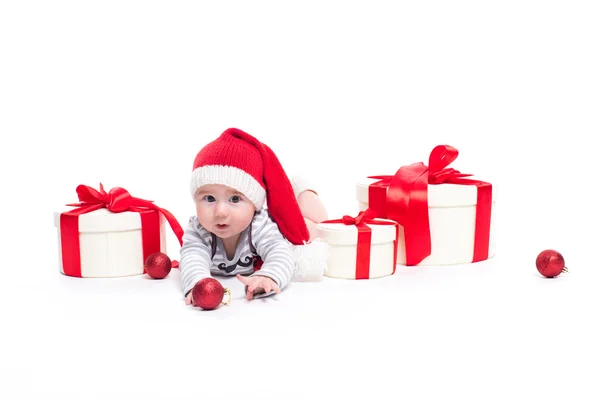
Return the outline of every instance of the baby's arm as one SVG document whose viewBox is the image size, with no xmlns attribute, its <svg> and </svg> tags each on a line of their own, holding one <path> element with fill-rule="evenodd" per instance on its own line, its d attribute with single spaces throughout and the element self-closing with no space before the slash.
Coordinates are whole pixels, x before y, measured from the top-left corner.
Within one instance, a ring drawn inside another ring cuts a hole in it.
<svg viewBox="0 0 600 400">
<path fill-rule="evenodd" d="M 277 286 L 278 290 L 274 290 L 254 297 L 263 297 L 277 293 L 287 285 L 291 279 L 293 274 L 293 267 L 294 263 L 291 245 L 282 235 L 276 223 L 270 219 L 267 210 L 263 210 L 257 214 L 253 226 L 252 238 L 257 252 L 263 261 L 261 268 L 250 276 L 260 276 L 270 278 Z"/>
<path fill-rule="evenodd" d="M 208 232 L 204 232 L 197 229 L 197 221 L 193 217 L 183 235 L 183 244 L 180 251 L 180 274 L 182 287 L 184 296 L 187 296 L 196 283 L 200 280 L 206 277 L 210 277 L 210 266 L 211 252 L 207 240 L 207 236 L 211 236 Z"/>
</svg>

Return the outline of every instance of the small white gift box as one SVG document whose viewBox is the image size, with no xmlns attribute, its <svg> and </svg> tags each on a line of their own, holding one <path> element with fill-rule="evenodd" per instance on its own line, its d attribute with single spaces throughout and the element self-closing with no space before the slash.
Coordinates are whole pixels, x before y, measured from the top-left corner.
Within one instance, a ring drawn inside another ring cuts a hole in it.
<svg viewBox="0 0 600 400">
<path fill-rule="evenodd" d="M 318 237 L 329 245 L 329 249 L 325 276 L 334 278 L 353 279 L 372 279 L 392 275 L 395 271 L 396 262 L 395 255 L 398 228 L 398 224 L 393 221 L 382 219 L 376 219 L 356 224 L 343 224 L 341 220 L 325 221 L 317 225 Z M 353 220 L 353 217 L 344 217 Z"/>
<path fill-rule="evenodd" d="M 444 183 L 442 184 L 427 184 L 427 190 L 428 212 L 431 247 L 431 254 L 415 265 L 446 265 L 468 263 L 472 263 L 474 259 L 476 220 L 476 209 L 478 201 L 478 187 L 474 185 Z M 359 211 L 366 210 L 369 206 L 369 187 L 382 179 L 363 178 L 358 180 L 356 184 L 356 195 Z M 487 246 L 487 258 L 494 257 L 496 250 L 495 223 L 495 193 L 491 201 L 491 216 L 489 220 L 489 242 L 479 244 L 483 247 Z M 398 245 L 398 264 L 406 265 L 406 253 L 404 227 L 400 226 Z"/>
<path fill-rule="evenodd" d="M 141 210 L 137 212 L 126 211 L 114 213 L 105 208 L 97 210 L 75 216 L 68 216 L 68 212 L 54 212 L 54 224 L 57 229 L 59 252 L 59 264 L 60 272 L 66 275 L 80 277 L 120 277 L 144 274 L 145 255 L 157 251 L 166 252 L 165 229 L 165 217 L 156 210 Z M 61 230 L 68 222 L 63 219 L 71 217 L 69 232 Z M 146 233 L 141 229 L 145 218 Z"/>
</svg>

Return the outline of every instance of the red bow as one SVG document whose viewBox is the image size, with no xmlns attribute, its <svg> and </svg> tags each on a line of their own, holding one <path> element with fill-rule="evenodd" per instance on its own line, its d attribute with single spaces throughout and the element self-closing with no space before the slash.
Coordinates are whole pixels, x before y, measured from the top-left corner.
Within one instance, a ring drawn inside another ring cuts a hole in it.
<svg viewBox="0 0 600 400">
<path fill-rule="evenodd" d="M 178 241 L 182 245 L 183 230 L 174 216 L 167 210 L 159 207 L 151 201 L 131 196 L 128 191 L 120 187 L 116 187 L 106 193 L 100 182 L 100 191 L 85 185 L 79 185 L 76 189 L 80 202 L 66 205 L 78 208 L 61 214 L 61 234 L 63 269 L 66 275 L 73 276 L 81 276 L 79 239 L 78 216 L 106 207 L 110 212 L 119 213 L 127 211 L 140 213 L 142 225 L 142 240 L 144 248 L 144 259 L 152 252 L 160 250 L 160 236 L 159 221 L 157 212 L 163 214 L 177 237 Z M 177 267 L 179 262 L 173 261 L 173 267 Z"/>
<path fill-rule="evenodd" d="M 181 246 L 182 243 L 183 230 L 173 215 L 165 209 L 159 207 L 152 201 L 134 197 L 125 189 L 120 187 L 112 188 L 107 194 L 104 189 L 102 183 L 100 183 L 100 192 L 89 186 L 83 185 L 77 186 L 76 190 L 80 203 L 75 203 L 67 204 L 67 206 L 80 207 L 72 212 L 81 210 L 80 214 L 88 213 L 98 209 L 105 208 L 114 213 L 120 213 L 126 211 L 131 211 L 136 212 L 145 209 L 153 209 L 163 214 L 169 223 Z"/>
<path fill-rule="evenodd" d="M 445 168 L 457 158 L 458 150 L 452 146 L 444 145 L 438 145 L 431 151 L 429 159 L 429 167 L 420 162 L 401 167 L 394 176 L 370 176 L 370 178 L 382 180 L 369 186 L 369 207 L 375 215 L 397 221 L 404 227 L 406 255 L 406 265 L 416 265 L 431 254 L 431 241 L 429 225 L 428 194 L 428 184 L 438 184 L 447 183 L 467 185 L 476 185 L 478 189 L 476 212 L 476 224 L 473 262 L 487 259 L 488 253 L 491 212 L 492 188 L 491 183 L 465 178 L 473 174 L 463 174 L 452 168 Z M 373 196 L 373 207 L 371 207 L 371 196 Z M 382 188 L 387 188 L 387 192 L 382 192 Z"/>
<path fill-rule="evenodd" d="M 344 215 L 341 220 L 334 220 L 344 224 L 345 225 L 363 225 L 362 220 L 365 219 L 365 222 L 371 222 L 374 220 L 371 218 L 366 217 L 366 211 L 361 211 L 358 215 L 357 217 L 352 217 L 348 215 Z M 326 221 L 329 222 L 331 221 Z"/>
<path fill-rule="evenodd" d="M 396 234 L 394 242 L 393 270 L 392 274 L 394 274 L 396 269 L 399 228 L 398 223 L 391 221 L 386 221 L 374 220 L 371 212 L 368 210 L 359 212 L 358 217 L 353 217 L 346 215 L 340 219 L 323 221 L 322 223 L 342 223 L 345 225 L 353 225 L 357 227 L 358 231 L 357 253 L 356 264 L 356 279 L 368 279 L 370 274 L 371 229 L 367 224 L 378 225 L 394 225 L 396 229 Z"/>
</svg>

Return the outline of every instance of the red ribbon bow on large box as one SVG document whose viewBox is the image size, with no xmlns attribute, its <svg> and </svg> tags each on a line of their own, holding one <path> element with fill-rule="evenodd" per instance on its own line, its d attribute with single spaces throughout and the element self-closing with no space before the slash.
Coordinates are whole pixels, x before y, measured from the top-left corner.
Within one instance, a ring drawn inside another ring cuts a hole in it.
<svg viewBox="0 0 600 400">
<path fill-rule="evenodd" d="M 477 186 L 476 221 L 475 232 L 473 262 L 481 261 L 488 258 L 492 200 L 492 187 L 490 183 L 472 179 L 464 179 L 473 174 L 463 174 L 452 168 L 445 168 L 457 158 L 458 150 L 451 146 L 445 145 L 438 145 L 431 151 L 429 159 L 429 167 L 420 162 L 401 167 L 394 176 L 385 175 L 368 177 L 381 180 L 369 185 L 369 209 L 376 217 L 392 219 L 404 227 L 406 255 L 406 264 L 410 266 L 419 264 L 423 259 L 431 254 L 431 243 L 428 200 L 428 185 L 446 183 Z"/>
<path fill-rule="evenodd" d="M 159 207 L 149 200 L 132 197 L 128 191 L 117 186 L 107 193 L 100 182 L 100 192 L 89 186 L 81 185 L 77 186 L 76 190 L 80 202 L 66 205 L 79 208 L 65 212 L 60 215 L 60 227 L 63 269 L 64 273 L 69 276 L 81 277 L 81 264 L 78 216 L 103 208 L 105 208 L 114 213 L 119 213 L 127 211 L 140 213 L 144 261 L 151 253 L 160 251 L 160 217 L 159 213 L 164 215 L 178 239 L 182 245 L 183 230 L 173 215 L 165 209 Z M 174 260 L 173 267 L 177 267 L 178 263 Z"/>
<path fill-rule="evenodd" d="M 371 234 L 372 230 L 367 224 L 378 225 L 394 225 L 396 230 L 396 234 L 394 242 L 393 271 L 394 275 L 396 268 L 399 230 L 398 222 L 390 221 L 374 220 L 368 211 L 361 211 L 356 218 L 347 215 L 342 217 L 342 219 L 328 220 L 320 223 L 342 223 L 345 225 L 353 225 L 357 227 L 358 231 L 358 236 L 356 256 L 356 279 L 369 279 L 370 273 Z"/>
</svg>

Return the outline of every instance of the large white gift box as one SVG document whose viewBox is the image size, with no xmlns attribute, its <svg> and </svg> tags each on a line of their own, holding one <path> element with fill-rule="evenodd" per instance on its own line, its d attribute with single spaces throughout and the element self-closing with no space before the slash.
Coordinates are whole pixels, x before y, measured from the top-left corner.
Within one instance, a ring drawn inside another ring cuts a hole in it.
<svg viewBox="0 0 600 400">
<path fill-rule="evenodd" d="M 59 262 L 60 272 L 69 276 L 106 278 L 139 275 L 144 273 L 145 256 L 154 251 L 166 252 L 165 225 L 165 217 L 156 210 L 141 210 L 137 212 L 127 211 L 114 213 L 104 208 L 76 216 L 78 226 L 78 235 L 70 236 L 61 231 L 61 215 L 64 219 L 67 212 L 54 212 L 54 224 L 57 229 Z M 153 236 L 146 240 L 154 243 L 143 243 L 142 217 L 158 220 L 158 227 L 151 228 L 157 232 L 145 234 Z M 68 259 L 64 260 L 63 253 Z"/>
<path fill-rule="evenodd" d="M 478 200 L 478 187 L 474 185 L 445 183 L 441 184 L 427 184 L 427 190 L 428 212 L 431 247 L 431 254 L 415 265 L 447 265 L 469 263 L 474 261 L 475 232 L 476 228 L 476 208 Z M 359 211 L 366 210 L 369 206 L 369 187 L 382 179 L 361 178 L 356 183 L 356 195 Z M 496 237 L 495 232 L 496 218 L 495 205 L 496 201 L 494 193 L 491 203 L 491 217 L 489 221 L 489 243 L 482 244 L 487 246 L 487 258 L 494 257 L 496 250 Z M 400 225 L 398 245 L 398 264 L 406 265 L 405 229 Z"/>
<path fill-rule="evenodd" d="M 395 253 L 398 228 L 398 224 L 393 221 L 381 219 L 375 219 L 361 223 L 344 224 L 340 220 L 326 221 L 317 225 L 317 231 L 318 237 L 329 245 L 326 271 L 324 275 L 332 278 L 355 279 L 370 279 L 388 276 L 394 274 L 396 265 Z M 354 218 L 344 216 L 354 222 Z"/>
</svg>

